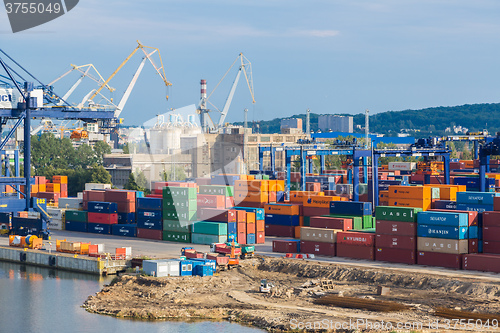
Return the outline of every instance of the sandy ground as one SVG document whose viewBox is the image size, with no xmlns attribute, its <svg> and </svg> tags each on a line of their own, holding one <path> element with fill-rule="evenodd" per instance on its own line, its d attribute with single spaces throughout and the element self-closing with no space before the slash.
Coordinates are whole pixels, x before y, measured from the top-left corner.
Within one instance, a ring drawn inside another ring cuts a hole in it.
<svg viewBox="0 0 500 333">
<path fill-rule="evenodd" d="M 498 321 L 486 324 L 486 320 L 479 321 L 476 317 L 482 314 L 492 314 L 500 318 L 500 282 L 459 276 L 411 272 L 395 269 L 356 267 L 341 264 L 278 258 L 259 257 L 241 261 L 241 267 L 220 273 L 212 277 L 181 277 L 159 278 L 129 275 L 119 277 L 95 295 L 88 298 L 83 306 L 88 312 L 124 317 L 151 319 L 204 319 L 227 320 L 266 329 L 270 331 L 287 331 L 304 329 L 308 331 L 373 332 L 442 332 L 451 331 L 455 332 L 500 331 L 493 326 L 499 326 Z M 361 298 L 374 305 L 383 301 L 392 301 L 409 306 L 408 310 L 393 312 L 383 312 L 315 304 L 320 297 L 331 294 L 344 297 Z M 475 313 L 472 321 L 457 321 L 436 316 L 435 311 L 438 307 Z M 259 293 L 260 279 L 266 279 L 276 285 L 272 294 Z M 390 287 L 390 294 L 385 296 L 377 295 L 377 286 Z"/>
</svg>

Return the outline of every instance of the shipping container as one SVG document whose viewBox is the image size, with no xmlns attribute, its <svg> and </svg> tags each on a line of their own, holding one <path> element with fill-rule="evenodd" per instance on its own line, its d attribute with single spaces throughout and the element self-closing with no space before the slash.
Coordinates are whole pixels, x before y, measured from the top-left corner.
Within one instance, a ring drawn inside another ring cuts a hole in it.
<svg viewBox="0 0 500 333">
<path fill-rule="evenodd" d="M 418 237 L 418 245 L 417 247 L 418 251 L 427 252 L 452 253 L 450 254 L 464 254 L 469 252 L 468 247 L 469 240 L 446 239 L 440 238 L 432 238 Z"/>
<path fill-rule="evenodd" d="M 151 239 L 154 240 L 162 240 L 163 232 L 162 230 L 150 229 L 137 228 L 137 238 Z"/>
<path fill-rule="evenodd" d="M 192 233 L 204 234 L 222 236 L 220 235 L 225 235 L 227 239 L 228 229 L 228 223 L 213 222 L 201 221 L 197 221 L 193 223 L 192 228 Z"/>
<path fill-rule="evenodd" d="M 493 209 L 493 205 L 475 204 L 471 204 L 457 203 L 457 210 L 468 211 L 477 211 L 478 213 L 482 213 L 486 211 L 492 211 Z"/>
<path fill-rule="evenodd" d="M 65 220 L 68 221 L 83 222 L 87 222 L 87 213 L 86 211 L 70 210 L 66 210 L 65 215 Z"/>
<path fill-rule="evenodd" d="M 483 253 L 498 254 L 500 254 L 500 241 L 485 241 L 487 240 L 483 241 Z"/>
<path fill-rule="evenodd" d="M 300 241 L 298 240 L 273 240 L 272 250 L 273 252 L 286 253 L 299 253 L 300 251 Z"/>
<path fill-rule="evenodd" d="M 197 198 L 197 190 L 196 188 L 184 187 L 163 187 L 163 201 L 174 200 L 181 200 L 185 201 L 192 200 L 196 200 Z"/>
<path fill-rule="evenodd" d="M 500 227 L 494 227 L 484 226 L 482 230 L 483 231 L 482 238 L 485 241 L 500 241 Z"/>
<path fill-rule="evenodd" d="M 256 234 L 254 233 L 247 233 L 246 238 L 246 244 L 256 244 Z"/>
<path fill-rule="evenodd" d="M 377 247 L 375 251 L 375 261 L 382 261 L 394 263 L 400 263 L 413 265 L 416 264 L 417 256 L 416 250 L 411 250 L 395 248 L 381 248 Z"/>
<path fill-rule="evenodd" d="M 137 219 L 157 220 L 162 220 L 162 211 L 160 210 L 145 210 L 141 209 L 137 211 Z M 123 214 L 135 214 L 133 213 L 120 213 Z"/>
<path fill-rule="evenodd" d="M 469 215 L 466 213 L 444 212 L 428 211 L 430 212 L 421 212 L 417 214 L 417 224 L 437 225 L 446 226 L 461 227 L 465 227 L 469 226 Z"/>
<path fill-rule="evenodd" d="M 462 269 L 462 260 L 463 254 L 454 254 L 446 253 L 432 252 L 418 251 L 417 256 L 417 264 L 420 265 L 433 266 L 457 269 L 457 270 Z"/>
<path fill-rule="evenodd" d="M 348 219 L 352 221 L 352 230 L 359 230 L 363 229 L 363 217 L 359 216 L 339 215 L 324 215 L 321 217 L 328 217 L 337 218 Z"/>
<path fill-rule="evenodd" d="M 166 231 L 171 231 L 178 232 L 187 233 L 191 232 L 191 227 L 194 222 L 195 221 L 180 221 L 168 220 L 164 219 L 163 222 L 163 230 Z"/>
<path fill-rule="evenodd" d="M 394 248 L 406 250 L 417 250 L 417 237 L 413 236 L 388 235 L 388 234 L 377 234 L 375 238 L 375 248 Z"/>
<path fill-rule="evenodd" d="M 265 235 L 268 236 L 288 237 L 292 237 L 292 239 L 295 235 L 295 227 L 293 226 L 273 225 L 267 224 L 265 226 Z"/>
<path fill-rule="evenodd" d="M 432 197 L 432 188 L 424 186 L 403 186 L 391 185 L 389 188 L 389 198 L 410 199 L 423 199 L 430 200 Z"/>
<path fill-rule="evenodd" d="M 163 201 L 161 198 L 157 198 L 146 197 L 142 198 L 137 198 L 136 202 L 136 206 L 138 210 L 162 210 L 163 206 Z"/>
<path fill-rule="evenodd" d="M 468 227 L 461 227 L 443 226 L 433 225 L 417 224 L 417 236 L 420 237 L 436 238 L 457 239 L 468 239 Z"/>
<path fill-rule="evenodd" d="M 274 204 L 270 203 L 272 204 L 267 204 L 264 206 L 265 214 L 284 215 L 299 215 L 299 206 L 291 204 L 284 204 L 282 203 L 278 204 Z"/>
<path fill-rule="evenodd" d="M 294 226 L 299 226 L 300 224 L 300 220 L 298 215 L 283 215 L 269 214 L 265 214 L 265 221 L 266 225 L 269 224 L 273 225 Z"/>
<path fill-rule="evenodd" d="M 300 239 L 304 241 L 320 242 L 331 243 L 337 243 L 337 233 L 343 230 L 335 229 L 316 228 L 308 227 L 302 227 L 300 233 Z"/>
<path fill-rule="evenodd" d="M 371 202 L 361 202 L 339 201 L 330 202 L 330 214 L 333 215 L 344 214 L 360 216 L 363 215 L 372 215 L 372 206 Z"/>
<path fill-rule="evenodd" d="M 457 203 L 467 204 L 490 205 L 494 205 L 494 197 L 500 196 L 500 193 L 492 192 L 457 192 Z"/>
<path fill-rule="evenodd" d="M 197 199 L 197 206 L 200 207 L 216 208 L 220 209 L 224 209 L 226 206 L 226 197 L 222 195 L 216 195 L 198 194 Z"/>
<path fill-rule="evenodd" d="M 118 224 L 118 217 L 117 213 L 102 213 L 88 212 L 87 219 L 89 223 L 111 224 Z"/>
<path fill-rule="evenodd" d="M 227 240 L 227 234 L 225 235 L 202 234 L 200 234 L 202 233 L 192 233 L 191 236 L 191 242 L 195 244 L 202 244 L 209 245 L 213 243 L 225 243 Z"/>
<path fill-rule="evenodd" d="M 362 246 L 338 242 L 336 245 L 336 256 L 339 257 L 351 258 L 355 259 L 374 260 L 375 258 L 375 248 L 372 246 Z"/>
<path fill-rule="evenodd" d="M 311 227 L 319 228 L 336 229 L 340 229 L 344 231 L 353 229 L 352 223 L 352 219 L 338 218 L 329 217 L 321 216 L 315 216 L 310 218 L 309 225 Z"/>
<path fill-rule="evenodd" d="M 176 214 L 184 213 L 188 213 L 191 211 L 196 211 L 197 209 L 197 203 L 196 199 L 189 199 L 189 200 L 181 198 L 177 198 L 171 201 L 169 200 L 163 200 L 163 210 L 164 216 L 166 211 L 174 211 L 178 213 Z"/>
<path fill-rule="evenodd" d="M 490 211 L 486 211 L 482 213 L 482 218 L 483 216 L 482 223 L 483 227 L 500 227 L 500 211 L 496 211 L 488 212 Z"/>
<path fill-rule="evenodd" d="M 212 208 L 198 208 L 198 217 L 200 220 L 220 222 L 237 222 L 237 210 L 232 210 Z"/>
<path fill-rule="evenodd" d="M 256 232 L 256 244 L 264 244 L 265 242 L 265 233 L 264 231 L 258 232 L 260 231 Z"/>
<path fill-rule="evenodd" d="M 65 223 L 65 230 L 69 231 L 86 232 L 87 232 L 87 222 L 83 222 L 69 221 L 67 220 Z"/>
<path fill-rule="evenodd" d="M 111 226 L 111 233 L 114 235 L 121 236 L 136 237 L 137 235 L 137 225 L 135 224 L 117 224 Z"/>
<path fill-rule="evenodd" d="M 300 252 L 302 253 L 320 255 L 329 256 L 333 257 L 336 256 L 336 244 L 334 243 L 328 243 L 309 241 L 302 241 L 301 239 L 300 246 Z"/>
<path fill-rule="evenodd" d="M 348 232 L 337 232 L 337 244 L 343 244 L 361 246 L 368 246 L 373 247 L 375 243 L 375 234 L 360 232 L 346 231 Z"/>
<path fill-rule="evenodd" d="M 160 260 L 143 260 L 143 271 L 148 275 L 157 277 L 180 276 L 180 269 L 179 260 L 173 259 L 164 259 Z"/>
<path fill-rule="evenodd" d="M 228 197 L 233 197 L 234 195 L 234 190 L 233 186 L 213 185 L 200 185 L 199 188 L 199 194 L 218 195 L 220 195 Z"/>
<path fill-rule="evenodd" d="M 256 233 L 257 229 L 256 231 L 256 224 L 254 223 L 248 223 L 250 224 L 246 224 L 246 233 Z"/>
<path fill-rule="evenodd" d="M 491 272 L 500 273 L 500 255 L 492 254 L 464 254 L 463 257 L 463 264 L 462 266 L 464 270 L 471 270 Z"/>
<path fill-rule="evenodd" d="M 437 200 L 433 202 L 433 208 L 436 209 L 451 210 L 455 210 L 457 209 L 457 205 L 456 201 L 442 200 Z"/>
<path fill-rule="evenodd" d="M 132 224 L 136 223 L 136 213 L 132 212 L 133 213 L 123 213 L 119 212 L 118 214 L 117 212 L 117 218 L 118 224 Z"/>
<path fill-rule="evenodd" d="M 97 213 L 114 214 L 118 212 L 118 208 L 117 203 L 113 202 L 106 202 L 92 201 L 88 201 L 87 206 L 88 212 Z"/>
<path fill-rule="evenodd" d="M 376 233 L 379 234 L 400 235 L 401 236 L 417 236 L 417 223 L 406 222 L 398 221 L 390 221 L 376 220 Z"/>
<path fill-rule="evenodd" d="M 312 216 L 329 215 L 330 213 L 330 208 L 322 207 L 311 207 L 303 206 L 302 211 L 303 211 L 302 215 L 305 216 Z"/>
<path fill-rule="evenodd" d="M 432 203 L 431 199 L 421 199 L 423 200 L 418 199 L 396 198 L 389 197 L 389 206 L 403 207 L 420 208 L 424 211 L 431 209 L 432 205 Z"/>
<path fill-rule="evenodd" d="M 393 221 L 412 222 L 417 222 L 417 213 L 424 211 L 420 208 L 408 208 L 400 207 L 380 206 L 376 206 L 376 212 L 375 216 L 377 220 Z"/>
<path fill-rule="evenodd" d="M 440 212 L 457 213 L 460 213 L 467 214 L 468 218 L 468 225 L 471 226 L 478 226 L 480 216 L 478 212 L 474 211 L 462 211 L 456 210 L 452 212 L 448 211 L 450 210 L 433 209 L 429 211 L 433 211 Z"/>
<path fill-rule="evenodd" d="M 135 204 L 136 196 L 136 191 L 128 190 L 107 189 L 106 191 L 105 189 L 105 201 L 114 202 L 134 202 Z"/>
<path fill-rule="evenodd" d="M 265 218 L 265 209 L 263 208 L 245 207 L 234 207 L 233 209 L 246 211 L 247 212 L 252 212 L 256 214 L 256 220 L 264 220 Z"/>
<path fill-rule="evenodd" d="M 163 230 L 163 222 L 162 220 L 152 219 L 144 219 L 142 218 L 137 220 L 137 227 L 143 229 Z"/>
<path fill-rule="evenodd" d="M 173 210 L 174 211 L 167 210 L 163 210 L 163 219 L 165 220 L 178 221 L 193 221 L 197 219 L 197 210 L 195 209 L 193 210 L 189 210 L 185 212 L 181 212 Z"/>
<path fill-rule="evenodd" d="M 174 242 L 191 243 L 191 233 L 170 231 L 163 231 L 163 240 L 166 241 Z"/>
<path fill-rule="evenodd" d="M 87 232 L 91 233 L 104 234 L 111 234 L 111 229 L 112 225 L 111 224 L 93 223 L 89 222 L 87 226 Z"/>
</svg>

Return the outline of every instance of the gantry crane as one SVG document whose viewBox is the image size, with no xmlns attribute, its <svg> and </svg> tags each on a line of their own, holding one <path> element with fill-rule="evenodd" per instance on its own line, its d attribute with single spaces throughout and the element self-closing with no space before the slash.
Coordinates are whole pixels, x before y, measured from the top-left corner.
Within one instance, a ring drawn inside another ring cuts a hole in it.
<svg viewBox="0 0 500 333">
<path fill-rule="evenodd" d="M 203 132 L 212 132 L 216 131 L 223 126 L 226 117 L 230 106 L 239 80 L 242 72 L 244 74 L 251 96 L 253 105 L 255 103 L 251 65 L 251 64 L 245 56 L 241 52 L 236 59 L 213 90 L 208 97 L 207 97 L 203 87 L 206 81 L 202 80 L 202 95 L 197 110 L 200 117 L 200 122 Z M 231 70 L 238 61 L 239 59 L 239 68 L 225 103 L 221 111 L 215 106 L 209 100 L 212 95 Z M 215 123 L 212 119 L 209 114 L 211 110 L 206 107 L 209 102 L 220 114 L 219 122 Z"/>
</svg>

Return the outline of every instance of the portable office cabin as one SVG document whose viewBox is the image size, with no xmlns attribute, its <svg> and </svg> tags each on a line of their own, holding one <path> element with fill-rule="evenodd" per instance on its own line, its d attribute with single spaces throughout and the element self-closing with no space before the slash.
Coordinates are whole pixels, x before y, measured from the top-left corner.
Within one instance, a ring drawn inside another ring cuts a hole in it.
<svg viewBox="0 0 500 333">
<path fill-rule="evenodd" d="M 147 274 L 153 276 L 159 277 L 176 276 L 180 276 L 180 268 L 178 260 L 143 260 L 143 271 Z"/>
</svg>

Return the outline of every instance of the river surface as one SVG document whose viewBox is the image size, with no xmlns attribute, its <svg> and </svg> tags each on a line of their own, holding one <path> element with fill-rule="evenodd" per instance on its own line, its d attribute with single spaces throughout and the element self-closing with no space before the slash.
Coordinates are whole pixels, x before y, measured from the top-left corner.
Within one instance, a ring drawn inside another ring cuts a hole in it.
<svg viewBox="0 0 500 333">
<path fill-rule="evenodd" d="M 112 277 L 102 278 L 91 275 L 81 274 L 10 263 L 0 262 L 0 332 L 34 332 L 38 333 L 101 332 L 146 333 L 190 333 L 201 332 L 206 333 L 221 332 L 255 333 L 264 331 L 225 322 L 213 322 L 207 321 L 190 323 L 180 322 L 159 321 L 155 322 L 121 319 L 86 312 L 81 306 L 88 296 L 94 294 L 111 281 Z"/>
</svg>

